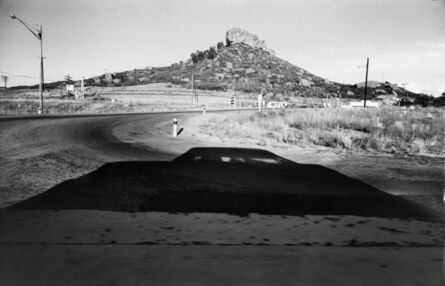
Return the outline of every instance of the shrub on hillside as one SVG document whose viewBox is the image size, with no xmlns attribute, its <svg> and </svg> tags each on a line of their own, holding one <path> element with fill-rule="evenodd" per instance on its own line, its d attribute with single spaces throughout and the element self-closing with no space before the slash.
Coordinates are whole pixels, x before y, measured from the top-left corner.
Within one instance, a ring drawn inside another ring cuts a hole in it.
<svg viewBox="0 0 445 286">
<path fill-rule="evenodd" d="M 441 96 L 434 99 L 433 102 L 433 106 L 437 107 L 441 107 L 445 106 L 445 91 Z"/>
<path fill-rule="evenodd" d="M 171 84 L 174 85 L 184 86 L 186 83 L 182 80 L 178 78 L 172 78 L 170 81 Z"/>
<path fill-rule="evenodd" d="M 431 96 L 421 94 L 417 96 L 414 102 L 415 105 L 419 105 L 423 107 L 426 107 L 430 105 L 433 101 L 433 97 Z"/>
<path fill-rule="evenodd" d="M 223 85 L 224 84 L 213 83 L 209 82 L 211 83 L 202 83 L 195 85 L 197 89 L 205 90 L 222 91 L 227 91 L 227 86 Z"/>
</svg>

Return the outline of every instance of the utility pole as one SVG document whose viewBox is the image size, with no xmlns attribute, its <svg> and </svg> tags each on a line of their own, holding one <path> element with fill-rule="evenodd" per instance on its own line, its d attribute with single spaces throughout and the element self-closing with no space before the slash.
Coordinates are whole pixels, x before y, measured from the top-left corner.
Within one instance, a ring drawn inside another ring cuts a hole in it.
<svg viewBox="0 0 445 286">
<path fill-rule="evenodd" d="M 4 93 L 6 97 L 8 91 L 7 89 L 7 86 L 8 76 L 4 75 L 1 76 L 3 82 L 4 82 L 5 91 Z"/>
<path fill-rule="evenodd" d="M 72 79 L 70 75 L 69 74 L 64 77 L 66 78 L 64 78 L 67 83 L 67 84 L 71 83 Z"/>
<path fill-rule="evenodd" d="M 237 89 L 238 85 L 239 75 L 236 74 L 235 77 L 235 86 L 234 90 L 235 88 L 234 101 L 234 106 L 237 106 L 238 105 L 237 94 Z"/>
<path fill-rule="evenodd" d="M 368 75 L 369 59 L 370 58 L 367 58 L 366 71 L 365 85 L 364 96 L 364 108 L 366 108 L 367 93 L 367 89 Z"/>
<path fill-rule="evenodd" d="M 40 95 L 40 106 L 38 112 L 38 114 L 43 114 L 43 99 L 44 81 L 44 77 L 43 56 L 43 29 L 41 24 L 37 25 L 37 29 L 33 28 L 32 28 L 26 23 L 15 15 L 11 13 L 10 17 L 17 20 L 25 26 L 40 42 L 40 83 L 39 87 Z"/>
<path fill-rule="evenodd" d="M 80 91 L 81 93 L 81 99 L 85 99 L 85 91 L 84 82 L 84 78 L 82 75 L 81 82 L 81 89 L 80 87 L 81 91 Z"/>
<path fill-rule="evenodd" d="M 193 87 L 194 83 L 194 75 L 192 72 L 191 79 L 191 92 L 192 90 L 191 95 L 191 104 L 193 104 L 194 92 L 194 85 Z"/>
</svg>

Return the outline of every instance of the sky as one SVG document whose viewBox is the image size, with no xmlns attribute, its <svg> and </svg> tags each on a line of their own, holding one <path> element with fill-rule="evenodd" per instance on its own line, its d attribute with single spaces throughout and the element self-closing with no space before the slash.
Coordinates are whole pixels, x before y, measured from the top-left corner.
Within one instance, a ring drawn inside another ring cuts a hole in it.
<svg viewBox="0 0 445 286">
<path fill-rule="evenodd" d="M 230 28 L 239 27 L 257 35 L 266 42 L 267 46 L 275 50 L 277 56 L 324 78 L 341 83 L 355 83 L 365 81 L 366 57 L 370 59 L 369 80 L 386 81 L 405 85 L 410 90 L 439 96 L 445 89 L 445 0 L 256 0 L 100 0 L 0 0 L 0 74 L 9 76 L 8 86 L 39 83 L 39 62 L 40 50 L 39 41 L 19 22 L 10 18 L 8 14 L 15 14 L 29 24 L 43 24 L 43 46 L 45 74 L 45 81 L 62 80 L 68 73 L 75 79 L 137 68 L 164 66 L 187 59 L 196 49 L 204 50 L 220 41 L 225 42 L 225 32 Z"/>
</svg>

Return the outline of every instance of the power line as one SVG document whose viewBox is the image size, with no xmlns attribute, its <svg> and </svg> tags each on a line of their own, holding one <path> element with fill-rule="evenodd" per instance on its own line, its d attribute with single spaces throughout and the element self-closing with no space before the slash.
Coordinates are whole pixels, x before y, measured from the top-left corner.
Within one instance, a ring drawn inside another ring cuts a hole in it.
<svg viewBox="0 0 445 286">
<path fill-rule="evenodd" d="M 26 78 L 33 79 L 40 79 L 40 77 L 39 76 L 35 76 L 22 74 L 8 72 L 2 71 L 0 69 L 0 73 L 16 77 Z M 63 79 L 56 79 L 52 77 L 48 78 L 47 76 L 46 78 L 52 81 L 59 81 Z"/>
<path fill-rule="evenodd" d="M 19 77 L 34 79 L 38 79 L 40 78 L 36 76 L 32 76 L 20 74 L 13 73 L 2 71 L 0 71 L 0 73 L 5 74 L 12 76 Z"/>
</svg>

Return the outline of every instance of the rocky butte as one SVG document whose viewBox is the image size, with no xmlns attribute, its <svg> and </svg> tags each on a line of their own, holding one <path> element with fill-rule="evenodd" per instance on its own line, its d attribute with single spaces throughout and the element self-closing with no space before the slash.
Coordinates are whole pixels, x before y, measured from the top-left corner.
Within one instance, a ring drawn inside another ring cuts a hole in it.
<svg viewBox="0 0 445 286">
<path fill-rule="evenodd" d="M 231 28 L 233 29 L 229 29 L 226 33 L 226 41 L 229 45 L 235 43 L 243 43 L 254 48 L 259 48 L 264 50 L 270 53 L 270 54 L 275 55 L 275 51 L 267 47 L 264 40 L 260 40 L 257 35 L 251 33 L 245 30 L 238 28 Z"/>
<path fill-rule="evenodd" d="M 364 87 L 360 85 L 351 85 L 334 82 L 327 80 L 276 56 L 275 51 L 266 46 L 265 41 L 260 39 L 254 34 L 239 28 L 232 28 L 225 33 L 226 45 L 222 42 L 205 50 L 198 50 L 191 54 L 190 58 L 170 66 L 139 69 L 98 76 L 87 80 L 85 84 L 99 86 L 119 86 L 155 83 L 169 83 L 191 88 L 191 77 L 193 73 L 194 83 L 193 88 L 205 90 L 235 90 L 250 93 L 255 93 L 265 89 L 269 92 L 287 98 L 295 96 L 314 97 L 338 96 L 352 98 L 362 98 L 364 93 Z M 413 93 L 389 83 L 381 83 L 374 85 L 369 82 L 368 87 L 368 98 L 383 97 L 396 97 L 397 93 L 412 97 Z"/>
</svg>

